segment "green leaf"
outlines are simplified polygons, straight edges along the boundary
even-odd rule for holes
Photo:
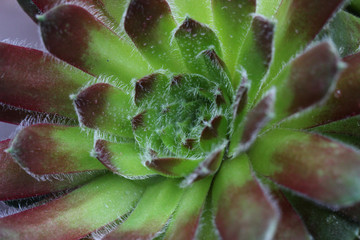
[[[51,193],[61,192],[62,191],[75,188],[104,173],[102,171],[90,173],[86,172],[71,175],[67,178],[59,180],[57,179],[51,179],[51,181],[40,181],[31,176],[20,167],[14,160],[9,153],[4,151],[10,146],[10,140],[5,140],[0,142],[0,200],[12,200],[44,195]]]
[[[204,208],[206,197],[210,188],[212,180],[211,176],[202,180],[196,182],[191,185],[185,189],[174,214],[173,215],[169,223],[169,225],[166,231],[164,239],[175,240],[186,240],[195,238],[196,231],[200,226],[199,220],[200,222],[201,213]]]
[[[98,160],[114,173],[130,179],[139,179],[146,178],[152,175],[156,175],[156,172],[150,170],[144,166],[141,158],[140,151],[138,147],[135,142],[125,143],[114,143],[103,140],[97,140],[95,146],[95,154]]]
[[[11,45],[4,43],[0,43],[0,86],[0,103],[12,106],[39,112],[43,112],[60,115],[72,119],[77,119],[71,99],[69,98],[70,94],[76,93],[82,85],[93,79],[93,77],[57,59],[49,54],[33,49]]]
[[[166,68],[174,72],[184,72],[185,67],[182,61],[179,61],[180,57],[180,53],[176,43],[171,41],[173,35],[172,32],[176,27],[176,23],[173,17],[169,6],[165,0],[131,0],[125,18],[125,30],[140,51],[155,69],[159,69]]]
[[[98,178],[78,189],[64,196],[49,203],[12,215],[0,219],[0,227],[1,237],[8,240],[31,239],[45,240],[51,238],[55,240],[68,239],[79,239],[83,237],[105,225],[118,219],[132,211],[133,207],[137,203],[143,192],[143,187],[131,181],[110,174]]]
[[[314,239],[319,240],[353,240],[358,238],[359,229],[358,225],[351,222],[347,221],[342,217],[333,211],[310,200],[285,190],[284,194],[291,204],[301,217],[305,225],[310,233]]]
[[[121,89],[106,83],[97,83],[82,90],[75,98],[74,102],[78,114],[79,120],[84,126],[110,133],[114,135],[131,138],[133,138],[133,135],[131,121],[131,117],[135,115],[135,108],[130,94]]]
[[[224,162],[214,180],[212,195],[212,203],[214,207],[215,223],[220,235],[222,239],[247,239],[252,240],[271,239],[275,231],[279,216],[278,210],[264,191],[253,177],[250,170],[249,161],[246,155],[241,155],[236,158]]]
[[[224,54],[224,60],[228,67],[231,74],[233,75],[234,73],[237,57],[251,23],[252,18],[251,14],[255,12],[256,4],[256,0],[211,0],[214,17],[214,24],[220,40],[221,41]]]
[[[319,35],[320,38],[331,38],[334,42],[339,52],[342,57],[350,55],[359,52],[360,38],[360,19],[357,17],[344,11],[340,11],[331,21],[328,25]]]
[[[346,68],[341,74],[333,92],[322,105],[303,112],[292,118],[290,118],[281,124],[282,127],[289,128],[307,128],[316,126],[347,118],[353,116],[360,114],[360,108],[359,104],[360,100],[360,95],[358,94],[360,90],[360,53],[351,55],[343,59],[346,64]]]
[[[231,136],[228,156],[235,156],[249,149],[249,148],[253,143],[256,139],[259,133],[262,129],[268,122],[273,117],[274,111],[273,109],[275,100],[275,89],[271,89],[267,94],[255,107],[248,112],[246,117],[244,121],[240,121],[242,117],[240,114],[238,117],[239,119],[235,118],[234,124],[238,124],[234,126],[233,133]]]
[[[192,73],[202,73],[202,66],[197,63],[198,62],[197,57],[201,52],[210,48],[214,49],[217,54],[221,57],[221,52],[220,43],[215,33],[211,29],[204,25],[190,18],[186,18],[182,24],[175,33],[175,38],[180,48],[182,56],[187,67]]]
[[[331,18],[340,8],[344,4],[345,0],[320,0],[316,1],[310,0],[289,0],[287,1],[282,1],[281,4],[276,13],[276,17],[277,23],[274,41],[274,47],[275,49],[272,62],[268,73],[265,82],[269,82],[274,79],[284,64],[285,64],[300,51],[313,40]]]
[[[357,116],[351,117],[341,120],[309,129],[310,131],[321,134],[340,141],[358,148],[360,148],[360,132],[355,130],[359,128],[360,124],[360,117],[358,114]]]
[[[336,51],[331,42],[323,42],[311,48],[296,58],[286,67],[284,69],[274,81],[270,82],[269,87],[276,87],[277,91],[277,98],[274,108],[275,112],[275,116],[271,123],[275,123],[291,115],[304,110],[304,109],[320,105],[329,97],[334,90],[338,79],[341,73],[344,68],[344,64],[337,55]]]
[[[175,180],[165,179],[166,180],[161,180],[157,183],[151,184],[145,191],[135,209],[123,224],[122,223],[119,227],[104,238],[105,240],[128,239],[152,239],[160,234],[175,210],[181,198],[183,191],[179,186],[179,182]]]
[[[235,73],[235,77],[233,79],[233,85],[238,86],[238,81],[245,77],[251,82],[251,87],[249,93],[249,102],[253,103],[257,93],[260,89],[261,81],[267,71],[271,61],[273,52],[273,41],[275,26],[271,21],[261,16],[256,15],[253,19],[250,29],[245,39],[239,55],[237,59],[236,67],[238,71]]]
[[[261,176],[264,176],[285,187],[298,192],[308,197],[333,207],[342,207],[352,205],[360,200],[360,177],[358,173],[360,169],[360,153],[355,149],[319,135],[300,131],[280,129],[274,129],[260,137],[254,144],[249,151],[249,156],[255,172]]]
[[[21,130],[14,139],[8,151],[23,168],[35,175],[53,175],[80,172],[96,171],[101,170],[105,170],[104,166],[95,158],[89,155],[93,145],[93,138],[89,136],[78,127],[68,127],[59,125],[45,124],[38,124],[36,125],[32,125]]]
[[[100,22],[92,15],[83,8],[73,5],[61,5],[49,11],[45,14],[38,18],[39,19],[42,38],[47,49],[55,56],[85,71],[94,75],[115,75],[119,78],[121,82],[128,86],[131,85],[130,81],[134,78],[140,78],[146,75],[150,74],[150,68],[148,64],[132,44],[125,39],[121,38]]]
[[[175,18],[178,22],[182,22],[187,17],[189,17],[201,23],[211,26],[213,25],[213,14],[210,7],[209,7],[211,3],[211,0],[174,0],[172,1],[174,6],[172,9]]]

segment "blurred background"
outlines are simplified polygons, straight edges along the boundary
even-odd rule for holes
[[[0,0],[0,41],[7,39],[17,41],[25,40],[26,43],[30,43],[33,47],[38,49],[42,49],[37,26],[32,21],[22,10],[18,5],[17,0]],[[0,122],[0,140],[7,138],[13,131],[15,127],[14,125],[4,123]]]

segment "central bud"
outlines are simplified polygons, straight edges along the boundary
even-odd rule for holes
[[[135,102],[139,109],[139,114],[134,117],[132,121],[136,139],[146,158],[161,157],[181,156],[189,158],[199,158],[211,150],[211,146],[225,140],[228,127],[228,106],[226,103],[222,92],[217,84],[198,74],[185,74],[169,77],[158,72],[137,81],[135,88]]]

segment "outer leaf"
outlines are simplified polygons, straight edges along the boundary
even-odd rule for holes
[[[77,91],[84,84],[93,78],[77,69],[57,59],[50,55],[37,50],[11,45],[4,43],[0,43],[0,86],[0,102],[9,105],[38,112],[55,113],[69,118],[76,119],[76,114],[69,96]]]
[[[280,216],[280,220],[276,229],[276,233],[273,239],[280,240],[310,240],[310,236],[301,219],[290,203],[286,198],[281,191],[277,189],[272,191],[272,196],[277,203],[280,209],[281,214]]]
[[[123,19],[123,17],[125,13],[129,3],[129,0],[124,0],[118,1],[120,0],[101,0],[102,4],[104,9],[115,23],[119,25],[120,25]]]
[[[230,73],[233,74],[235,67],[237,57],[244,40],[252,19],[251,14],[255,12],[256,0],[212,0],[212,6],[214,17],[214,23],[220,40],[221,40],[224,53],[224,59],[228,66]]]
[[[291,0],[287,1],[282,1],[280,6],[276,13],[277,24],[274,42],[275,50],[272,63],[270,67],[270,70],[267,76],[267,81],[271,81],[282,67],[284,63],[286,63],[298,52],[303,48],[312,40],[313,40],[323,27],[343,4],[346,0],[321,0],[317,1],[309,0]]]
[[[250,150],[249,155],[254,169],[259,175],[267,177],[279,184],[293,190],[301,193],[311,198],[335,207],[340,206],[349,206],[360,200],[360,176],[358,173],[360,169],[360,153],[357,151],[347,146],[318,135],[290,130],[277,129],[271,131],[259,138]]]
[[[239,239],[259,240],[260,239],[271,239],[275,231],[277,222],[279,217],[276,207],[270,201],[266,194],[256,181],[251,175],[248,159],[245,154],[223,163],[221,169],[215,178],[213,188],[212,196],[214,208],[215,223],[222,239],[226,240]]]
[[[88,171],[105,170],[104,166],[95,158],[90,156],[90,152],[92,148],[93,142],[92,137],[87,136],[86,132],[81,132],[81,129],[77,127],[67,127],[58,125],[44,124],[40,124],[27,127],[20,131],[12,142],[10,149],[8,150],[17,161],[23,168],[36,175],[60,174],[65,173],[70,173]]]
[[[264,76],[270,64],[272,58],[273,44],[273,40],[275,27],[273,23],[267,19],[261,16],[254,16],[250,29],[245,39],[239,55],[237,61],[236,67],[246,72],[247,77],[251,82],[251,87],[249,93],[249,101],[253,102],[257,92],[259,89],[261,84],[261,80]],[[238,77],[241,73],[238,72],[233,79],[233,85],[236,86],[238,85],[238,80],[245,76]]]
[[[43,240],[51,238],[55,240],[70,239],[79,239],[86,236],[89,233],[109,223],[130,212],[142,194],[143,188],[135,183],[112,175],[107,175],[97,179],[61,198],[53,201],[47,204],[0,219],[0,237],[3,239],[13,240],[24,239],[34,239]]]
[[[15,124],[19,124],[25,119],[28,117],[32,117],[36,119],[40,118],[41,119],[46,119],[46,117],[57,118],[59,117],[60,119],[64,117],[62,117],[54,115],[50,115],[41,113],[18,108],[4,104],[0,104],[0,121]]]
[[[220,237],[214,222],[214,216],[211,195],[211,188],[209,192],[205,201],[204,207],[201,213],[199,224],[199,226],[196,231],[195,238],[193,239],[200,240],[204,239],[209,240],[218,240]]]
[[[175,33],[175,38],[180,48],[182,56],[184,59],[185,64],[190,71],[194,73],[201,73],[201,66],[198,65],[196,57],[201,52],[210,48],[213,48],[220,57],[222,52],[221,53],[220,43],[215,33],[211,29],[200,23],[190,18],[186,18],[182,24]]]
[[[144,239],[154,239],[166,225],[169,219],[175,210],[183,192],[181,188],[178,185],[178,181],[167,179],[151,185],[147,188],[136,207],[127,220],[114,231],[105,237],[106,240],[110,240],[125,239],[129,240]]]
[[[184,190],[184,193],[181,198],[175,212],[172,217],[170,221],[168,229],[166,230],[165,239],[174,240],[183,240],[194,239],[196,231],[199,227],[200,216],[204,206],[207,194],[209,190],[212,179],[211,177],[196,182]]]
[[[97,158],[109,169],[113,172],[122,176],[126,178],[135,179],[147,177],[156,173],[148,169],[142,164],[142,160],[140,155],[140,151],[134,142],[126,143],[114,143],[108,142],[104,140],[97,140],[95,146],[95,153]]]
[[[172,2],[174,6],[173,8],[172,6],[172,10],[175,17],[178,22],[182,22],[183,21],[185,17],[189,17],[195,20],[204,24],[211,25],[212,25],[213,19],[213,15],[210,7],[209,7],[211,3],[211,0],[169,0],[170,5]]]
[[[281,120],[290,115],[312,106],[321,104],[331,93],[334,89],[336,82],[345,65],[339,59],[333,46],[327,42],[323,42],[307,51],[298,57],[285,68],[277,79],[270,84],[277,87],[277,100],[275,104],[275,117],[272,122],[275,122]]]
[[[337,214],[333,211],[315,203],[307,199],[297,195],[295,195],[287,191],[284,191],[286,197],[292,205],[292,206],[299,214],[308,230],[311,234],[314,239],[322,240],[326,240],[330,239],[335,240],[352,240],[358,238],[359,226],[346,220],[342,217]]]
[[[133,78],[139,78],[150,73],[148,65],[140,54],[134,48],[130,43],[125,40],[120,38],[88,12],[80,7],[72,5],[63,5],[53,9],[40,17],[39,20],[43,40],[47,49],[53,54],[63,60],[85,71],[95,75],[105,74],[118,76],[120,81],[128,85]]]
[[[347,56],[359,52],[360,38],[360,19],[353,15],[344,11],[340,11],[329,24],[319,35],[325,37],[323,38],[329,37],[333,40],[339,50],[340,56]]]
[[[184,68],[183,63],[179,60],[180,54],[175,43],[171,43],[172,31],[176,28],[176,24],[171,14],[171,11],[169,6],[165,0],[131,0],[130,4],[127,11],[125,19],[125,30],[142,54],[147,58],[154,68],[160,69],[164,67],[175,72],[183,72]]]
[[[285,127],[298,128],[306,128],[324,124],[356,115],[360,113],[360,97],[358,93],[360,92],[360,53],[346,57],[343,59],[347,66],[347,67],[342,73],[336,85],[332,95],[328,99],[322,106],[311,109],[299,115],[289,119],[281,125]]]
[[[110,7],[110,2],[113,0],[64,0],[60,1],[50,0],[17,0],[20,5],[23,9],[34,21],[34,22],[38,23],[37,15],[43,14],[52,9],[60,5],[67,4],[71,4],[80,6],[86,9],[90,12],[97,18],[105,24],[111,27],[118,25],[120,21],[120,18],[117,18],[117,11],[115,8],[111,9],[113,11],[108,11]]]
[[[135,115],[134,107],[130,96],[122,90],[107,83],[97,83],[83,90],[76,96],[75,103],[80,122],[87,127],[97,129],[111,133],[115,135],[132,138],[133,136],[131,122],[131,117]]]
[[[42,181],[41,182],[32,177],[28,174],[17,164],[15,162],[8,152],[7,154],[5,151],[10,145],[10,140],[5,140],[0,142],[0,174],[1,178],[0,183],[0,200],[11,200],[15,199],[26,198],[34,196],[44,195],[49,193],[58,192],[68,189],[74,188],[82,184],[99,175],[99,173],[95,173],[89,174],[89,172],[82,174],[73,175],[71,180],[67,179],[62,180]]]
[[[343,120],[337,121],[327,124],[316,127],[311,129],[311,131],[324,135],[328,136],[335,139],[339,140],[343,142],[354,146],[358,148],[360,148],[360,132],[358,131],[360,124],[360,116],[358,115],[356,116],[347,118]]]
[[[282,1],[283,0],[261,0],[257,2],[256,9],[256,13],[263,15],[268,18],[272,18],[275,15],[278,8]]]
[[[174,158],[155,158],[150,161],[146,162],[146,166],[152,170],[159,173],[161,175],[169,177],[184,177],[192,173],[196,167],[205,159],[196,159]]]

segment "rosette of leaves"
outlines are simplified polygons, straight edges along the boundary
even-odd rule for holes
[[[0,120],[20,125],[15,137],[0,142],[0,198],[3,208],[0,220],[0,239],[208,239],[281,239],[358,239],[360,220],[360,132],[359,128],[360,100],[360,19],[356,16],[359,1],[330,0],[180,0],[82,1],[18,0],[22,7],[38,25],[47,52],[0,42]]]

